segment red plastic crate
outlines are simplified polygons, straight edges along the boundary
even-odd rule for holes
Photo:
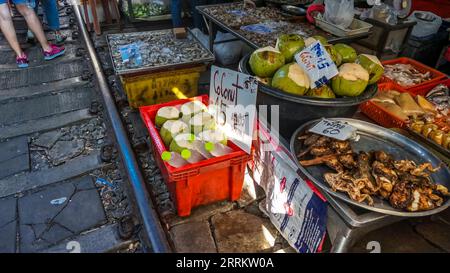
[[[371,101],[369,101],[362,103],[359,108],[364,114],[377,123],[386,128],[406,128],[406,123],[402,120],[392,115]],[[410,92],[402,88],[392,82],[382,83],[378,84],[378,91],[391,90],[395,90],[399,92]]]
[[[410,64],[414,66],[418,70],[422,73],[426,73],[426,72],[430,71],[432,75],[432,79],[419,84],[408,87],[405,87],[400,85],[394,81],[384,76],[380,79],[380,83],[391,82],[406,90],[413,90],[414,93],[410,94],[417,94],[416,92],[421,88],[426,85],[440,81],[448,77],[447,75],[437,70],[410,58],[402,57],[394,59],[383,61],[382,64],[385,65],[390,65],[399,63],[404,64]]]
[[[435,82],[430,83],[419,87],[420,88],[415,88],[408,90],[410,92],[416,95],[420,95],[424,96],[435,87],[440,84],[444,84],[448,87],[450,88],[450,79],[446,78],[445,79]]]
[[[188,164],[179,168],[172,167],[161,159],[161,154],[167,150],[154,124],[154,120],[157,112],[161,107],[179,105],[192,100],[199,100],[208,105],[208,96],[204,95],[193,98],[178,100],[162,104],[140,107],[141,116],[148,129],[153,146],[152,152],[168,187],[171,194],[172,198],[176,205],[179,216],[189,216],[192,208],[201,205],[224,200],[236,201],[240,196],[244,179],[246,162],[250,159],[250,156],[229,140],[227,145],[235,151],[226,155],[205,160],[192,164]]]

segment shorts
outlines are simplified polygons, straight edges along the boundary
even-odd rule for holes
[[[16,5],[27,4],[28,4],[28,3],[30,0],[10,0],[10,2],[11,2]],[[5,4],[9,1],[8,0],[0,0],[0,6],[1,4]],[[35,1],[33,0],[31,0],[31,1]]]

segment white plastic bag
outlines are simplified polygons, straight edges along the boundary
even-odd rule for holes
[[[226,66],[227,65],[238,63],[242,52],[243,44],[241,41],[234,41],[230,42],[219,43],[214,45],[214,51],[216,59],[219,63]],[[235,36],[229,33],[223,33],[218,31],[216,35],[215,43],[235,38]]]
[[[324,16],[325,20],[339,26],[343,28],[348,28],[353,21],[354,13],[354,0],[325,0],[325,11]]]
[[[414,11],[409,17],[410,20],[413,20],[417,22],[417,23],[414,27],[411,33],[412,36],[418,37],[420,38],[435,34],[437,33],[442,23],[442,18],[431,12],[425,11]],[[421,19],[415,15],[417,14],[421,14],[424,16],[428,17],[427,20]]]

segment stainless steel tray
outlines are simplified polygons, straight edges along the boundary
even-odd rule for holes
[[[214,55],[205,47],[201,43],[193,33],[188,29],[188,34],[186,39],[175,39],[172,29],[161,30],[140,32],[109,34],[106,37],[114,70],[118,75],[133,74],[139,73],[174,69],[179,68],[184,68],[191,65],[202,64],[208,64],[215,61]],[[166,48],[171,48],[175,49],[181,45],[188,46],[195,44],[195,46],[199,48],[200,55],[192,58],[189,56],[185,56],[179,61],[172,59],[169,60],[165,63],[151,62],[138,67],[126,68],[119,68],[117,63],[121,61],[118,52],[118,46],[140,41],[140,37],[149,37],[154,36],[169,37],[167,39],[173,41],[167,45],[160,44],[162,46],[156,49],[160,51]],[[124,41],[116,44],[111,41],[121,39]],[[142,58],[147,58],[147,56],[142,56]],[[156,51],[148,52],[149,53],[153,53]]]
[[[360,139],[356,142],[352,142],[352,147],[354,151],[358,151],[383,150],[393,155],[395,159],[410,159],[414,160],[418,163],[429,162],[434,166],[438,166],[443,162],[425,148],[412,140],[400,134],[388,129],[378,126],[374,124],[354,119],[336,118],[332,120],[337,120],[345,122],[357,128]],[[373,197],[374,201],[374,205],[370,206],[365,203],[359,203],[350,199],[345,192],[334,192],[323,178],[323,173],[331,171],[327,166],[313,166],[305,168],[296,160],[297,165],[304,174],[317,186],[332,196],[351,204],[368,210],[391,215],[409,217],[418,217],[430,215],[443,211],[450,206],[450,198],[447,198],[442,206],[428,211],[413,212],[409,212],[393,208],[388,202],[377,197]],[[296,138],[319,121],[318,119],[305,124],[298,128],[291,138],[290,145],[291,152],[295,155],[302,149],[301,144]],[[439,171],[431,175],[431,178],[437,183],[450,188],[450,171],[447,166],[442,166]]]

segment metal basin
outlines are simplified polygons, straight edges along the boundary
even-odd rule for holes
[[[405,159],[410,159],[420,163],[429,162],[434,166],[438,166],[443,162],[424,147],[410,139],[398,133],[371,123],[353,119],[339,118],[332,119],[346,122],[356,128],[360,137],[359,141],[351,143],[352,147],[355,152],[361,151],[382,150],[392,155],[396,160]],[[426,216],[438,213],[450,206],[450,198],[447,198],[442,206],[428,211],[410,212],[393,208],[386,200],[373,196],[374,205],[370,206],[365,203],[359,203],[349,198],[347,194],[342,192],[334,192],[323,178],[323,174],[331,171],[328,167],[321,165],[308,167],[304,167],[296,160],[298,166],[303,173],[318,187],[330,195],[351,204],[362,208],[380,213],[397,216],[412,217],[417,217]],[[290,148],[294,156],[302,150],[301,143],[296,139],[320,120],[314,120],[303,125],[295,131],[290,142]],[[432,180],[436,183],[450,188],[450,171],[447,166],[442,166],[439,171],[431,175]]]

